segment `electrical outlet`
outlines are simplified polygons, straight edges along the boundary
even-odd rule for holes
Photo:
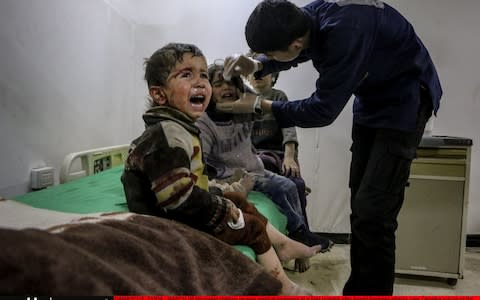
[[[31,188],[35,190],[37,189],[41,189],[49,186],[53,186],[54,182],[54,168],[52,167],[43,167],[39,168],[33,168],[31,171]]]

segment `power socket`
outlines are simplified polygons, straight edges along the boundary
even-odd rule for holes
[[[54,168],[52,167],[42,167],[40,168],[33,168],[31,171],[31,188],[35,190],[41,189],[49,186],[53,186],[54,184]]]

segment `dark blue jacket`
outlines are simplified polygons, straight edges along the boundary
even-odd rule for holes
[[[320,0],[303,7],[304,12],[311,17],[310,47],[302,52],[294,61],[286,62],[268,61],[262,57],[263,69],[256,76],[288,69],[310,59],[319,74],[316,84],[316,91],[303,101],[283,102],[274,102],[272,106],[273,114],[282,127],[319,127],[331,124],[341,112],[352,94],[356,95],[353,110],[355,123],[376,128],[388,128],[404,130],[414,130],[421,86],[428,90],[432,100],[435,114],[438,109],[442,91],[436,71],[428,52],[416,34],[411,24],[393,8],[377,0]]]

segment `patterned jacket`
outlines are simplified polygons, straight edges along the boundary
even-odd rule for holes
[[[199,130],[194,124],[192,119],[178,110],[165,106],[158,106],[148,110],[143,116],[146,125],[146,129],[141,136],[133,141],[125,165],[125,169],[121,179],[123,184],[129,210],[136,213],[155,215],[174,219],[206,232],[215,233],[221,230],[220,225],[227,216],[227,210],[230,202],[224,198],[208,193],[208,179],[204,171],[204,165],[199,136]]]

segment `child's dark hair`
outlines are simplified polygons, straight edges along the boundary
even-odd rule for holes
[[[245,34],[248,45],[253,51],[261,53],[276,51],[286,51],[288,47],[294,40],[303,36],[307,33],[311,22],[309,18],[301,9],[291,2],[284,0],[265,0],[258,4],[250,16],[245,27]]]
[[[170,43],[154,52],[150,58],[145,59],[145,80],[147,81],[148,87],[155,86],[163,86],[166,84],[166,80],[171,71],[175,66],[177,62],[182,62],[184,53],[192,53],[193,56],[204,56],[200,49],[196,46],[192,44],[176,43]]]
[[[211,64],[208,68],[208,74],[210,83],[212,83],[215,78],[215,74],[219,72],[223,73],[224,66],[223,61],[224,60],[216,60],[214,64]],[[235,85],[235,87],[239,89],[240,93],[248,92],[249,93],[256,93],[247,86],[246,86],[240,76],[235,76],[231,78],[231,82]],[[213,94],[210,102],[206,110],[206,111],[211,113],[215,111],[216,102],[217,101],[215,100]]]
[[[224,66],[222,61],[222,63],[218,63],[216,59],[216,63],[209,66],[208,70],[208,74],[210,82],[211,84],[214,79],[216,73],[219,72],[223,72]],[[245,86],[242,79],[238,76],[234,76],[233,78],[232,76],[231,82],[239,89],[241,93],[245,93]]]
[[[169,43],[152,54],[150,58],[146,58],[144,63],[145,67],[145,74],[144,78],[146,81],[149,88],[152,86],[165,86],[168,77],[177,62],[182,62],[184,53],[192,53],[193,56],[198,56],[205,57],[198,47],[192,44],[176,43]],[[153,107],[158,105],[153,100],[149,99],[148,104],[149,107]]]

